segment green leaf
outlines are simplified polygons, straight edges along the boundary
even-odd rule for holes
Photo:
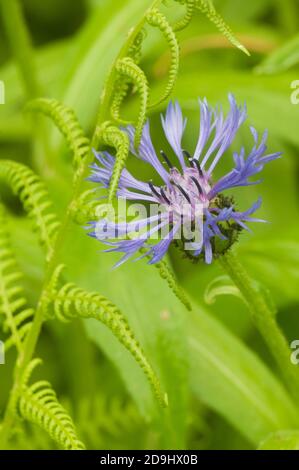
[[[257,73],[262,74],[276,74],[289,69],[295,65],[299,63],[299,35],[297,35],[277,49],[273,53],[269,54],[263,62],[255,69]]]
[[[298,285],[299,281],[299,244],[296,240],[271,238],[266,240],[253,240],[249,243],[243,245],[239,251],[250,272],[256,278],[264,282],[271,290],[276,301],[280,304],[291,301],[299,301]]]
[[[298,412],[282,386],[257,356],[253,353],[238,339],[228,332],[224,326],[201,309],[195,310],[190,325],[189,339],[191,366],[191,386],[198,397],[207,405],[223,416],[255,445],[272,430],[297,427],[299,423]]]

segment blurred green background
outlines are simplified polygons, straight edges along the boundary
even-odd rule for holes
[[[81,439],[92,449],[176,448],[189,449],[254,449],[271,433],[284,429],[296,429],[298,422],[293,406],[281,383],[280,377],[261,338],[252,327],[247,309],[238,297],[222,296],[207,304],[210,282],[222,274],[219,266],[192,265],[175,251],[171,250],[171,261],[178,278],[197,306],[191,315],[182,308],[152,267],[142,263],[128,263],[115,271],[110,270],[115,260],[112,255],[103,255],[97,242],[87,238],[81,227],[74,226],[65,243],[64,258],[67,262],[69,277],[83,287],[106,294],[122,308],[159,375],[170,397],[170,408],[165,412],[157,409],[145,379],[131,358],[101,324],[74,322],[66,326],[50,322],[45,325],[37,353],[45,360],[40,374],[51,381],[60,399],[73,416]],[[192,151],[198,135],[199,115],[197,98],[206,96],[210,103],[222,102],[227,110],[227,92],[233,92],[240,103],[246,101],[249,118],[233,147],[252,147],[249,123],[261,131],[269,129],[269,151],[283,151],[284,157],[266,168],[264,174],[265,184],[235,191],[239,207],[245,209],[261,195],[264,203],[258,215],[271,223],[252,226],[254,233],[242,234],[238,248],[239,256],[255,279],[268,288],[279,309],[278,320],[290,342],[299,338],[299,188],[298,184],[299,106],[291,103],[291,83],[299,77],[299,0],[215,0],[215,6],[251,54],[250,58],[233,48],[204,16],[197,13],[190,26],[178,35],[181,46],[181,62],[179,75],[173,97],[179,100],[188,118],[185,147]],[[94,124],[104,80],[116,55],[144,5],[144,11],[150,2],[145,0],[22,0],[23,10],[32,38],[42,95],[59,99],[74,109],[86,131],[90,133]],[[5,83],[6,103],[0,106],[0,158],[18,160],[34,168],[48,184],[58,213],[62,216],[71,192],[71,157],[53,125],[46,123],[47,145],[46,150],[32,133],[29,118],[22,110],[28,97],[7,41],[3,25],[0,18],[0,79]],[[15,249],[25,276],[25,288],[32,304],[37,300],[43,279],[44,259],[18,202],[4,186],[0,192],[9,209],[9,224]],[[153,96],[158,96],[165,85],[169,58],[167,46],[157,31],[149,30],[144,45],[141,64],[149,78]],[[50,449],[55,447],[46,434],[26,424],[26,433],[19,433],[12,444],[17,448]],[[4,409],[10,385],[14,356],[12,352],[6,357],[6,366],[0,366],[0,417]],[[149,169],[132,157],[129,162],[130,170],[140,179],[152,177]],[[155,142],[158,148],[164,145],[157,108],[152,115]],[[167,0],[164,10],[171,19],[185,12],[181,4]],[[133,98],[125,102],[125,114],[133,116],[138,104]],[[227,172],[233,160],[230,151],[219,167],[219,172]]]

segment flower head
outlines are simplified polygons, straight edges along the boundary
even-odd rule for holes
[[[158,157],[151,139],[149,121],[144,127],[138,153],[134,147],[135,128],[129,125],[125,130],[129,135],[132,154],[151,165],[160,177],[160,184],[137,180],[126,168],[122,172],[116,197],[149,205],[159,208],[154,215],[147,215],[136,222],[121,222],[105,220],[98,222],[91,222],[91,235],[111,246],[108,250],[125,253],[119,264],[146,247],[146,253],[150,258],[150,263],[156,263],[164,256],[172,242],[181,248],[193,259],[204,258],[206,263],[211,263],[213,256],[221,254],[230,247],[241,230],[248,229],[247,222],[264,222],[251,216],[261,206],[261,198],[243,213],[235,207],[234,199],[225,194],[231,188],[261,183],[260,179],[254,181],[250,179],[262,171],[265,164],[278,158],[282,153],[266,154],[267,131],[260,140],[257,131],[252,127],[250,128],[253,138],[253,148],[247,156],[244,148],[233,154],[234,165],[231,171],[214,183],[213,172],[222,157],[229,149],[240,127],[246,119],[246,107],[238,106],[232,94],[229,95],[230,109],[226,117],[221,109],[209,107],[206,99],[199,100],[200,114],[199,136],[194,152],[190,153],[182,147],[182,140],[187,121],[184,117],[178,102],[168,104],[165,116],[161,116],[163,131],[176,157],[169,157],[162,149]],[[95,153],[98,163],[93,164],[90,180],[108,189],[115,161],[114,157],[107,152]],[[186,237],[182,232],[187,224],[192,232],[201,235],[186,246]],[[159,234],[159,240],[156,244],[151,243],[153,236]]]

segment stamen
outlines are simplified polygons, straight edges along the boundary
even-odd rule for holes
[[[160,188],[160,193],[161,193],[160,197],[162,197],[170,206],[171,202],[170,199],[167,197],[165,192],[163,188]]]
[[[200,164],[197,159],[192,159],[192,163],[196,165],[194,166],[196,166],[200,176],[203,177],[203,172],[201,168]]]
[[[160,152],[161,156],[162,156],[169,167],[171,170],[173,167],[173,166],[171,162],[166,154],[162,149]]]
[[[164,191],[163,188],[160,188],[161,195],[168,204],[171,204],[170,200],[169,200]]]
[[[193,181],[197,188],[200,195],[204,194],[203,193],[203,191],[198,180],[193,176],[191,176],[191,180]]]
[[[150,181],[148,184],[153,194],[160,199],[161,197],[161,196],[157,190],[155,188],[152,182]]]
[[[189,203],[191,203],[191,200],[189,196],[185,190],[178,184],[174,182],[172,182],[173,185],[177,187]]]

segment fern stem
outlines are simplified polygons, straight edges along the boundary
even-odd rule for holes
[[[242,294],[251,314],[252,321],[255,326],[265,341],[280,369],[285,382],[290,392],[296,401],[298,397],[299,383],[299,376],[298,369],[290,362],[290,350],[287,342],[276,320],[270,307],[254,281],[250,277],[234,253],[231,251],[219,258],[220,263],[222,267],[230,277]]]

